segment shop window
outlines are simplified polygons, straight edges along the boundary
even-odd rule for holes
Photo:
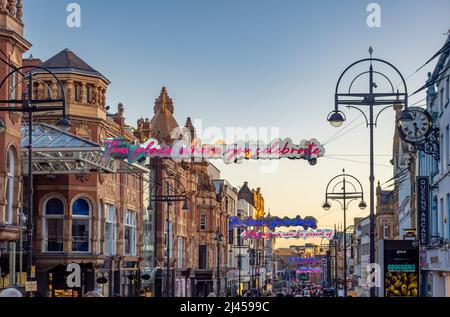
[[[124,251],[125,255],[132,255],[132,256],[136,255],[136,211],[127,210],[125,211],[124,224]]]
[[[90,205],[87,200],[81,198],[76,200],[73,204],[72,209],[72,252],[90,252],[90,229],[91,209]]]
[[[14,192],[14,188],[15,166],[15,159],[14,152],[12,148],[10,148],[7,153],[7,170],[6,193],[6,224],[13,224],[13,212]]]
[[[104,254],[109,256],[116,254],[116,241],[117,233],[116,214],[116,210],[114,205],[107,204],[105,210],[105,235],[104,250]]]
[[[63,252],[63,237],[64,215],[64,207],[63,203],[60,199],[56,198],[51,198],[46,202],[45,207],[44,235],[44,248],[45,252]]]

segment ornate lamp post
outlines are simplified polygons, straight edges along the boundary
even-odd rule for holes
[[[335,108],[329,115],[327,119],[333,127],[340,127],[346,119],[345,115],[339,108],[339,106],[345,106],[360,111],[366,120],[366,124],[370,131],[370,174],[369,178],[370,184],[370,263],[375,263],[375,207],[374,202],[375,198],[374,153],[374,127],[376,127],[378,118],[381,113],[395,104],[403,104],[406,110],[408,109],[408,93],[405,79],[396,67],[383,59],[372,58],[373,50],[370,46],[369,52],[371,58],[361,59],[348,66],[340,76],[336,86],[335,97]],[[369,63],[369,70],[361,72],[354,77],[345,93],[341,91],[341,84],[342,80],[349,70],[363,63]],[[391,80],[382,72],[374,70],[374,64],[382,65],[388,67],[396,73],[400,79],[403,87],[402,92],[396,92]],[[368,75],[369,90],[363,93],[358,93],[352,92],[353,85],[360,77]],[[387,81],[390,87],[390,91],[380,92],[374,92],[379,87],[374,80],[375,76]],[[404,111],[399,118],[401,122],[409,122],[413,120],[412,115],[407,111]],[[384,107],[375,114],[375,108],[383,105]],[[375,297],[375,290],[372,286],[371,291],[371,297]],[[365,109],[369,111],[369,118],[361,108]]]
[[[217,244],[217,288],[216,294],[217,292],[217,297],[220,297],[221,278],[220,273],[220,243],[222,242],[223,238],[223,236],[220,231],[219,227],[218,227],[215,233],[214,241],[215,240]]]
[[[325,201],[322,207],[327,211],[331,208],[330,200],[337,201],[341,206],[343,210],[344,222],[344,228],[346,228],[346,212],[350,203],[355,200],[360,200],[358,207],[364,210],[367,206],[364,200],[363,188],[358,179],[351,175],[345,173],[345,169],[342,174],[338,175],[331,179],[326,188],[325,197]],[[346,229],[344,229],[343,237],[344,251],[344,297],[347,297],[347,270]]]

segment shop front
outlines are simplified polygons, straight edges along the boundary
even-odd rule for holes
[[[214,292],[213,276],[213,272],[209,270],[205,271],[206,270],[200,270],[195,272],[194,285],[194,297],[206,297],[212,292]]]
[[[437,249],[433,249],[427,250],[426,263],[424,268],[427,272],[428,281],[427,294],[428,297],[450,297],[450,252],[448,249],[441,248]]]

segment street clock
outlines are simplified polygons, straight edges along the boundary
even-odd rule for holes
[[[428,136],[432,132],[433,128],[433,121],[431,116],[427,110],[419,107],[411,107],[407,110],[402,112],[399,117],[397,121],[397,128],[401,138],[404,141],[415,145],[420,144],[426,141]]]

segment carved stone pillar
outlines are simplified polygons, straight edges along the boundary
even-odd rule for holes
[[[8,11],[10,15],[15,16],[16,8],[15,4],[15,0],[8,0],[7,4],[6,6]]]
[[[102,106],[105,110],[106,106],[106,89],[102,89]]]
[[[74,99],[74,91],[73,93],[74,86],[74,82],[71,80],[67,80],[65,84],[66,96],[66,100],[70,102],[72,102]]]
[[[0,12],[5,13],[7,12],[6,3],[7,0],[0,0]]]
[[[17,0],[17,4],[16,6],[17,10],[16,15],[17,19],[22,20],[23,14],[23,7],[22,0]]]
[[[82,103],[86,104],[87,102],[87,87],[85,82],[84,81],[81,85],[81,103]]]

